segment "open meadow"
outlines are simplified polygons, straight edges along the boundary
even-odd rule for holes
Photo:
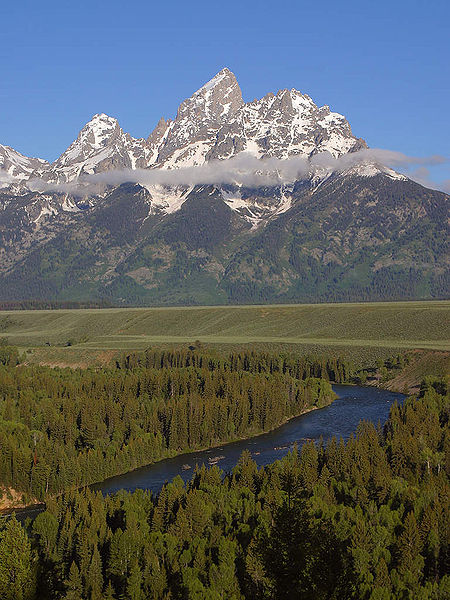
[[[170,346],[191,343],[197,340],[209,346],[233,348],[250,344],[259,349],[275,348],[305,352],[326,352],[358,356],[364,353],[376,358],[397,351],[418,349],[440,351],[450,351],[450,301],[445,301],[420,302],[239,306],[93,309],[68,310],[4,311],[0,312],[0,337],[7,338],[9,342],[28,352],[30,360],[60,363],[67,357],[67,363],[85,363],[96,357],[107,357],[116,351],[127,351],[143,349],[152,346]]]

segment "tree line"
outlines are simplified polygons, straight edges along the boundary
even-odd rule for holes
[[[79,309],[112,308],[116,305],[105,299],[96,300],[76,301],[40,300],[18,300],[16,301],[0,300],[0,311],[27,310],[72,309]]]
[[[304,380],[311,377],[325,379],[334,383],[343,383],[351,381],[356,375],[355,365],[350,361],[341,357],[329,357],[305,355],[301,356],[294,353],[278,353],[249,350],[244,350],[236,352],[221,353],[203,350],[199,341],[186,348],[170,350],[148,349],[143,352],[137,352],[122,356],[116,362],[117,368],[129,368],[141,367],[157,369],[195,367],[206,368],[212,371],[219,369],[232,372],[247,372],[255,374],[279,374],[288,375],[299,380]]]

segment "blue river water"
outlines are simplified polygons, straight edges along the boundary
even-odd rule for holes
[[[249,450],[258,466],[269,464],[283,457],[296,443],[299,448],[306,440],[318,440],[321,436],[326,440],[334,436],[346,439],[354,432],[361,420],[384,423],[388,417],[390,408],[395,401],[399,403],[403,402],[404,395],[370,387],[338,385],[332,386],[338,397],[332,404],[319,410],[315,410],[293,419],[272,431],[249,439],[233,442],[211,449],[185,454],[149,465],[91,486],[92,489],[101,491],[105,494],[112,494],[121,489],[132,491],[138,488],[159,492],[164,483],[171,480],[178,475],[185,481],[192,477],[195,466],[217,464],[223,471],[228,472],[232,470],[244,450]]]
[[[316,441],[322,436],[325,441],[333,437],[347,439],[356,429],[361,420],[384,423],[388,417],[391,405],[395,402],[402,403],[404,395],[375,388],[344,385],[335,385],[333,388],[338,397],[331,405],[294,418],[271,432],[247,439],[229,443],[212,449],[185,454],[172,458],[163,460],[90,486],[94,490],[99,490],[105,495],[114,493],[122,489],[133,491],[140,488],[158,493],[164,484],[178,475],[185,481],[191,478],[196,466],[216,464],[225,472],[230,472],[236,464],[244,450],[249,450],[258,466],[267,465],[281,458],[291,450],[295,444],[299,447],[308,440]],[[18,519],[33,518],[45,508],[43,504],[15,510]]]

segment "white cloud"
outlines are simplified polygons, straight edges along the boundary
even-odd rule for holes
[[[246,153],[241,153],[230,159],[222,161],[212,161],[201,166],[172,169],[157,169],[115,170],[82,177],[66,184],[53,184],[37,179],[31,181],[27,184],[35,191],[53,191],[82,196],[98,193],[108,185],[118,185],[128,182],[147,186],[155,184],[160,185],[183,185],[190,186],[200,184],[236,184],[248,187],[269,186],[293,182],[321,172],[341,172],[359,164],[374,163],[407,171],[410,177],[428,187],[437,187],[429,178],[429,172],[426,166],[448,163],[449,159],[441,156],[419,157],[411,157],[399,152],[382,149],[364,149],[354,153],[349,153],[335,159],[328,153],[317,154],[309,159],[301,157],[291,157],[283,160],[275,158],[258,159]]]
[[[0,188],[9,186],[10,185],[17,182],[18,180],[5,171],[2,172],[0,169]]]

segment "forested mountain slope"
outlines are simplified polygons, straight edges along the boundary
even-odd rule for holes
[[[3,271],[0,275],[0,300],[34,299],[51,300],[85,300],[101,298],[117,303],[207,304],[253,302],[386,300],[445,297],[448,290],[447,233],[448,197],[443,193],[427,189],[411,181],[393,180],[380,174],[371,178],[333,176],[313,191],[300,182],[290,190],[291,207],[262,226],[255,226],[225,203],[222,191],[215,186],[198,186],[190,191],[178,212],[166,215],[147,215],[146,190],[137,185],[123,185],[113,191],[97,206],[87,212],[61,215],[43,224],[37,237],[15,231],[13,225],[7,223],[8,209],[0,213],[4,225],[0,232],[3,243]],[[279,194],[280,190],[263,189],[258,194],[267,197]]]

